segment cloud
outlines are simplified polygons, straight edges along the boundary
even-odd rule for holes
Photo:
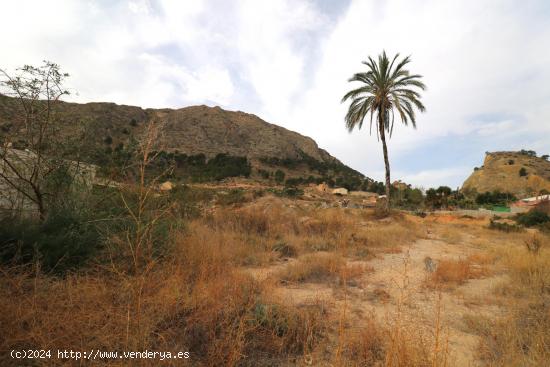
[[[384,170],[380,142],[365,129],[348,134],[343,121],[347,106],[339,100],[352,86],[346,79],[363,68],[361,61],[382,51],[412,55],[411,71],[423,74],[429,89],[423,94],[428,113],[418,116],[418,130],[398,125],[389,144],[390,159],[394,178],[410,179],[428,186],[459,183],[483,157],[478,155],[487,150],[526,148],[545,150],[550,136],[550,68],[550,51],[544,47],[550,37],[550,4],[542,0],[529,0],[519,7],[515,1],[458,2],[447,0],[400,1],[354,0],[331,2],[323,0],[284,0],[263,2],[250,0],[227,2],[216,0],[134,0],[111,2],[96,0],[80,1],[60,0],[52,3],[24,0],[9,0],[1,4],[0,41],[4,48],[0,67],[12,69],[26,63],[37,64],[44,58],[57,62],[71,74],[70,85],[75,101],[110,101],[147,107],[181,107],[193,104],[221,105],[226,108],[254,113],[265,119],[314,138],[321,146],[346,163],[372,177],[382,179]]]
[[[454,137],[483,136],[486,140],[477,140],[483,151],[502,142],[510,143],[510,137],[514,135],[516,142],[528,135],[530,139],[522,141],[538,147],[550,137],[548,102],[550,94],[546,84],[550,79],[550,72],[544,65],[550,61],[550,52],[540,47],[550,36],[550,26],[539,13],[548,6],[542,2],[531,2],[519,11],[511,2],[458,2],[432,0],[420,2],[390,1],[353,1],[347,12],[324,44],[323,59],[317,71],[313,87],[306,92],[300,107],[291,118],[296,124],[301,123],[304,132],[311,135],[331,152],[366,173],[383,171],[381,150],[375,136],[369,136],[366,132],[356,133],[360,138],[348,136],[343,127],[345,108],[337,103],[343,94],[353,86],[344,81],[354,72],[363,68],[359,62],[369,55],[376,55],[384,49],[391,54],[398,51],[405,55],[412,54],[411,71],[423,74],[429,89],[424,94],[428,113],[418,116],[418,130],[398,125],[390,142],[390,160],[399,161],[426,145],[432,145],[439,140]],[[447,173],[447,167],[434,167],[429,160],[422,160],[408,167],[395,166],[395,174],[405,169],[429,172],[432,167]],[[514,115],[515,119],[488,122],[470,121],[469,115],[495,113],[502,115]],[[452,157],[460,147],[451,143],[432,153]],[[449,176],[430,176],[444,180]],[[450,158],[447,164],[451,167],[455,164]],[[432,185],[445,182],[432,181]]]
[[[434,183],[440,182],[443,185],[450,185],[449,182],[455,182],[458,180],[462,180],[470,175],[472,171],[472,167],[452,167],[454,168],[449,168],[430,170],[425,170],[413,173],[401,172],[396,172],[402,180],[416,187],[426,188],[435,187]],[[450,187],[454,189],[456,187],[452,186]]]

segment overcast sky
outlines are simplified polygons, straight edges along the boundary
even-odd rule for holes
[[[349,134],[344,125],[345,105],[340,104],[341,97],[354,85],[346,81],[354,73],[365,69],[361,61],[384,50],[391,54],[413,55],[409,70],[423,75],[428,88],[424,95],[427,112],[418,116],[417,129],[398,125],[388,145],[393,179],[400,179],[417,186],[460,186],[475,166],[481,166],[485,151],[529,149],[550,154],[550,1],[488,1],[476,0],[466,1],[300,0],[264,1],[194,0],[66,1],[5,1],[0,2],[0,67],[10,69],[26,64],[38,64],[43,58],[58,63],[71,75],[69,82],[73,102],[108,101],[145,107],[180,107],[203,104],[254,113],[265,120],[314,138],[320,146],[350,166],[377,180],[383,179],[383,162],[380,145],[367,129]]]

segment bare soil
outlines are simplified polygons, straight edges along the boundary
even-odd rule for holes
[[[287,259],[266,267],[246,269],[259,281],[274,282],[274,294],[283,301],[299,306],[322,302],[331,312],[335,334],[342,319],[348,329],[363,327],[368,319],[373,316],[380,320],[386,320],[395,316],[398,311],[405,322],[415,325],[427,333],[434,329],[438,307],[442,318],[441,323],[448,342],[450,366],[478,366],[475,356],[479,340],[478,336],[467,331],[463,320],[464,316],[472,314],[493,317],[497,317],[504,312],[496,302],[492,302],[489,295],[493,289],[507,280],[506,276],[497,272],[478,279],[470,279],[466,283],[450,288],[428,287],[430,274],[427,270],[424,261],[425,257],[430,257],[437,263],[443,260],[460,260],[476,254],[483,254],[479,247],[468,243],[474,237],[465,233],[459,243],[450,243],[440,238],[437,227],[429,227],[427,238],[415,241],[412,245],[403,247],[400,253],[379,253],[374,259],[367,261],[348,259],[350,265],[362,265],[373,270],[356,279],[345,282],[346,286],[337,285],[333,282],[298,283],[292,284],[277,282],[276,276],[283,269],[298,260]],[[446,216],[434,221],[446,223],[460,221],[456,217]],[[321,364],[321,355],[317,361]]]

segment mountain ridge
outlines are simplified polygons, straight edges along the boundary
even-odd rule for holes
[[[214,158],[219,154],[246,157],[257,171],[267,167],[265,162],[292,162],[291,167],[282,167],[292,176],[317,176],[322,173],[312,169],[311,162],[340,169],[363,180],[367,177],[344,164],[318,145],[312,138],[264,120],[256,115],[247,112],[225,110],[218,106],[212,107],[204,105],[189,106],[175,109],[171,108],[145,108],[109,102],[98,102],[80,103],[59,101],[56,106],[56,117],[68,136],[80,125],[89,126],[93,131],[90,137],[94,146],[109,151],[119,147],[127,146],[132,137],[139,136],[147,122],[162,122],[160,132],[160,145],[164,151],[188,155],[204,155],[206,159]],[[11,97],[0,95],[0,135],[17,133],[17,119],[23,114],[17,100]],[[95,163],[94,157],[90,157],[91,163]]]

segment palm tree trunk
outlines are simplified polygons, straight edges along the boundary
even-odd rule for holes
[[[384,159],[385,167],[385,179],[386,183],[385,187],[386,199],[386,210],[389,211],[390,207],[390,167],[386,143],[385,134],[384,124],[380,121],[379,126],[380,137],[382,142]]]

